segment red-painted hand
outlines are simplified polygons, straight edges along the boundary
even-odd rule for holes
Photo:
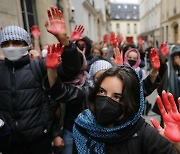
[[[143,45],[143,41],[142,37],[139,36],[138,39],[139,46],[142,46]]]
[[[56,43],[56,47],[54,43],[52,46],[48,45],[48,49],[47,49],[48,51],[46,59],[46,67],[49,68],[57,68],[59,65],[61,61],[61,56],[64,50],[64,46],[60,47],[60,43],[58,43],[57,45]]]
[[[82,33],[83,33],[85,28],[84,27],[83,25],[79,25],[79,26],[76,25],[72,33],[71,34],[71,38],[74,40],[80,40],[82,37]]]
[[[164,123],[165,126],[164,129],[162,128],[156,120],[152,119],[151,121],[155,128],[159,131],[161,135],[165,136],[166,138],[172,142],[180,142],[180,114],[177,109],[177,107],[175,103],[173,95],[170,92],[167,96],[167,94],[164,90],[162,93],[162,97],[164,104],[163,104],[161,99],[160,96],[157,96],[157,101],[158,107],[162,116]],[[180,97],[178,100],[178,104],[180,105]]]
[[[48,13],[49,22],[47,21],[46,20],[45,26],[47,30],[47,31],[56,36],[59,34],[64,34],[62,35],[66,34],[66,28],[65,23],[64,21],[62,12],[55,7],[50,7],[52,8],[47,11]]]
[[[123,38],[121,34],[118,34],[117,36],[117,40],[118,44],[122,44],[121,43],[123,40]]]
[[[123,65],[123,54],[122,50],[121,52],[117,46],[114,50],[115,60],[114,61],[116,65]]]
[[[117,45],[117,37],[116,39],[115,34],[116,33],[112,32],[110,34],[110,45],[116,47]]]
[[[107,43],[109,39],[109,35],[107,34],[106,33],[103,37],[103,42],[106,43]]]
[[[160,67],[160,62],[159,57],[157,53],[154,48],[152,48],[150,54],[150,60],[152,64],[152,67],[155,69],[159,69]]]
[[[168,48],[166,43],[164,42],[163,41],[160,47],[160,52],[161,52],[163,56],[167,56],[168,55],[170,51],[169,48]]]
[[[31,32],[34,38],[38,38],[40,35],[40,31],[37,25],[33,25],[31,28]]]

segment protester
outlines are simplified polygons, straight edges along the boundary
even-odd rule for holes
[[[1,96],[0,105],[0,118],[4,120],[5,125],[0,132],[0,151],[4,153],[37,153],[52,154],[52,148],[51,144],[52,140],[52,129],[54,121],[54,112],[56,105],[56,103],[51,102],[51,100],[46,92],[42,89],[42,81],[46,74],[46,66],[45,60],[41,59],[37,60],[32,60],[29,58],[28,51],[30,43],[30,37],[28,33],[23,29],[17,26],[6,26],[0,33],[0,43],[2,51],[5,57],[5,61],[0,61],[1,75],[0,98]],[[62,64],[58,68],[58,79],[60,76],[62,81],[69,81],[80,72],[80,62],[78,52],[75,47],[73,48],[72,44],[65,44],[64,52],[62,55]],[[63,59],[68,55],[73,56],[75,64],[70,63],[66,60]],[[61,36],[62,44],[66,42],[64,35],[60,32],[56,31],[57,36]],[[50,32],[52,24],[51,25],[47,25]],[[64,101],[69,100],[70,97],[68,95],[66,100]],[[53,20],[51,17],[51,21]]]
[[[105,72],[103,74],[98,80],[95,84],[94,88],[91,92],[88,100],[90,104],[90,108],[86,110],[79,114],[77,118],[73,129],[73,133],[78,153],[95,153],[99,154],[106,153],[124,153],[122,154],[131,153],[136,153],[140,154],[149,153],[170,153],[174,154],[176,152],[172,144],[167,140],[159,135],[157,131],[152,127],[148,124],[145,121],[141,116],[144,108],[144,95],[142,86],[140,80],[138,76],[134,70],[127,66],[121,66],[117,68],[111,68]]]
[[[170,53],[170,55],[167,54],[167,55],[163,57],[167,57],[168,57],[167,62],[167,64],[165,63],[162,70],[161,71],[163,75],[161,75],[163,79],[159,87],[158,88],[158,94],[161,96],[162,91],[164,90],[173,94],[177,107],[179,107],[178,103],[177,102],[178,98],[180,95],[180,79],[179,81],[180,75],[180,57],[179,59],[180,51],[180,47],[178,46],[174,46],[174,44],[171,48]],[[160,113],[157,104],[155,103],[152,110],[156,113],[160,115]],[[162,116],[161,119],[161,126],[163,126]],[[166,59],[164,58],[165,60],[162,61],[165,61],[166,63]]]
[[[133,49],[129,49],[128,52],[127,50],[124,56],[124,64],[128,65],[132,67],[139,73],[141,80],[145,79],[146,75],[145,69],[144,71],[142,68],[140,68],[141,59],[140,54],[138,50],[134,48],[131,48]]]

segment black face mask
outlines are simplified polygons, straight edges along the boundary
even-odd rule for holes
[[[77,47],[82,51],[83,51],[85,47],[83,46],[85,45],[82,45],[78,44]]]
[[[129,63],[131,67],[135,65],[136,63],[136,61],[134,60],[128,60],[128,64]]]
[[[95,105],[95,115],[94,115],[96,120],[98,124],[106,126],[106,125],[111,124],[119,117],[123,114],[123,110],[122,105],[113,100],[109,97],[105,96],[96,96]]]

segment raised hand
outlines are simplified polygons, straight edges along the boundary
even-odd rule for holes
[[[50,22],[46,21],[45,26],[47,30],[47,31],[56,36],[59,35],[66,35],[66,28],[65,23],[64,21],[62,12],[55,7],[51,7],[51,8],[47,10],[49,21]]]
[[[150,60],[152,64],[153,69],[154,69],[158,70],[160,67],[160,62],[159,57],[157,53],[154,48],[152,48],[150,54]]]
[[[57,68],[59,65],[61,61],[61,56],[64,50],[64,46],[60,47],[60,43],[56,44],[57,45],[53,44],[52,46],[48,45],[47,51],[48,49],[46,60],[46,67],[49,68]]]
[[[139,46],[142,46],[143,44],[143,40],[141,36],[138,37],[138,42]]]
[[[160,47],[160,51],[163,56],[167,56],[168,55],[170,51],[168,47],[167,46],[166,42],[162,42]]]
[[[117,65],[123,65],[123,52],[120,51],[118,47],[117,46],[114,50],[114,57],[115,55],[114,63]]]
[[[117,37],[116,39],[115,34],[116,33],[112,32],[110,34],[110,45],[116,47],[117,45]]]
[[[85,28],[84,27],[83,25],[79,25],[78,27],[77,24],[72,32],[70,37],[74,40],[78,40],[82,39],[82,33],[83,33]]]
[[[118,34],[116,38],[117,38],[118,45],[119,43],[120,45],[123,40],[123,38],[121,34]]]
[[[31,28],[31,32],[34,38],[38,38],[40,35],[40,31],[37,25],[33,25]]]
[[[177,109],[177,107],[175,103],[173,95],[171,93],[167,94],[164,90],[162,93],[162,97],[164,104],[163,104],[161,99],[160,96],[157,96],[157,101],[158,107],[162,116],[164,123],[164,128],[162,128],[156,120],[152,119],[151,120],[152,123],[154,127],[158,130],[161,135],[165,137],[172,142],[180,142],[180,114]],[[178,104],[180,105],[180,97],[178,100]]]
[[[106,33],[103,37],[103,42],[106,43],[107,43],[109,39],[109,35],[107,34]]]

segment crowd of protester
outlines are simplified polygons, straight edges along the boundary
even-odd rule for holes
[[[0,32],[0,46],[4,56],[0,57],[0,130],[0,151],[4,154],[71,154],[77,153],[82,154],[116,154],[120,153],[149,154],[171,154],[180,153],[180,115],[179,111],[180,101],[180,45],[175,43],[171,45],[166,42],[162,42],[160,46],[155,48],[152,41],[148,41],[148,46],[145,45],[145,41],[139,36],[137,44],[126,42],[121,34],[116,34],[112,32],[104,35],[101,42],[95,42],[88,37],[84,35],[85,27],[82,25],[77,25],[68,37],[62,12],[55,7],[50,7],[47,12],[48,20],[44,23],[48,33],[52,34],[59,42],[42,47],[40,43],[41,32],[37,25],[32,26],[31,31],[31,35],[21,27],[14,25],[4,26]],[[152,125],[148,124],[143,117],[143,113],[147,115],[151,107],[154,102],[147,102],[146,97],[150,95],[156,88],[158,93],[157,99],[157,103],[152,107],[152,111],[160,115],[161,119],[160,124],[156,119],[151,119]]]

